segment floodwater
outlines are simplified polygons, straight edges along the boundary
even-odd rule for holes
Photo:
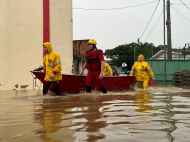
[[[157,87],[151,87],[147,90],[136,89],[133,91],[109,92],[105,95],[101,93],[95,92],[91,94],[69,94],[60,97],[47,95],[48,96],[43,97],[40,90],[24,90],[0,91],[0,142],[78,142],[82,141],[97,142],[147,142],[190,142],[190,89],[185,89],[169,86],[159,86]]]

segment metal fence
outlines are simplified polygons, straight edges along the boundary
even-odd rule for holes
[[[138,61],[137,60],[139,54],[143,54],[146,60],[147,59],[160,60],[164,59],[164,50],[159,48],[153,47],[151,48],[144,48],[146,49],[140,48],[135,48],[134,51],[134,61]],[[190,60],[190,51],[189,47],[187,48],[182,48],[176,49],[172,49],[172,60]],[[166,51],[166,59],[168,59],[167,54],[167,48]]]
[[[159,83],[157,84],[164,84],[164,51],[161,47],[158,51],[158,48],[153,48],[155,47],[149,48],[145,47],[145,50],[142,49],[144,48],[135,48],[134,51],[134,61],[135,63],[138,59],[138,55],[141,54],[143,54],[145,58],[144,60],[149,63],[154,73],[156,81]],[[190,47],[185,48],[185,47],[182,48],[176,49],[172,49],[172,60],[168,60],[167,55],[167,47],[166,50],[165,57],[166,61],[165,65],[166,69],[166,74],[165,83],[170,85],[171,84],[172,84],[173,73],[177,72],[175,71],[190,70]]]
[[[166,60],[166,83],[167,85],[171,85],[172,83],[173,73],[177,72],[175,71],[190,70],[190,61],[188,60]],[[162,60],[144,60],[149,64],[153,71],[155,76],[155,80],[159,83],[157,84],[164,84],[164,61]]]

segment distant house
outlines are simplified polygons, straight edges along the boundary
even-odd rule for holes
[[[186,50],[182,49],[172,49],[172,60],[185,60],[183,59],[188,60],[190,60],[190,49],[184,49]],[[153,57],[149,59],[158,60],[164,60],[164,50],[161,50],[158,52],[153,56],[151,56]],[[167,54],[167,50],[166,53],[166,59],[168,59]]]
[[[81,40],[73,40],[73,67],[72,72],[73,74],[78,75],[81,71],[83,67],[83,65],[85,62],[85,54],[88,49],[89,51],[88,47],[88,43],[89,39],[85,39]],[[84,72],[84,75],[88,74],[87,73],[86,69]]]
[[[80,55],[80,53],[86,53],[87,50],[89,50],[88,47],[88,43],[89,39],[85,39],[81,40],[73,40],[73,53],[76,55]]]
[[[112,63],[111,59],[107,58],[104,56],[104,58],[105,62],[112,66],[113,66],[113,61]]]

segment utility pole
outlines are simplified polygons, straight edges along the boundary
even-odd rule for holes
[[[167,51],[168,59],[171,60],[172,60],[172,52],[171,37],[171,23],[170,8],[170,0],[167,0],[167,23],[166,21],[167,29],[167,45],[168,49],[167,47],[168,53]]]
[[[163,20],[163,26],[164,32],[163,30],[164,33],[164,37],[163,35],[164,39],[164,86],[166,83],[166,58],[165,45],[165,0],[163,0],[163,13],[164,11]]]
[[[139,37],[137,41],[138,43],[139,54],[141,54],[140,51],[140,40]]]

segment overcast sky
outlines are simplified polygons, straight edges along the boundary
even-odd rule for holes
[[[76,40],[87,39],[94,38],[97,42],[97,47],[105,51],[107,49],[113,49],[119,45],[126,44],[133,42],[137,42],[138,37],[142,43],[147,42],[153,43],[157,46],[163,44],[163,0],[145,0],[73,0],[73,39]],[[172,48],[176,48],[183,47],[186,43],[190,43],[190,0],[182,0],[182,2],[179,0],[170,0],[171,4],[171,17],[172,39]],[[159,5],[148,27],[142,36],[142,34],[146,27],[159,1]],[[187,7],[182,4],[183,1]]]

